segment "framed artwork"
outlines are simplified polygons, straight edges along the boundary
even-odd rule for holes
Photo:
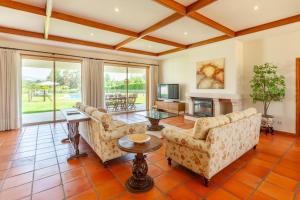
[[[199,89],[224,89],[224,80],[225,62],[225,58],[220,58],[218,59],[214,59],[205,61],[197,62],[196,65],[196,88]]]

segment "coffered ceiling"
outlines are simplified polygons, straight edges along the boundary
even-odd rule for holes
[[[300,0],[276,0],[276,4],[273,0],[178,0],[64,0],[0,0],[0,32],[7,34],[12,34],[21,36],[48,40],[54,43],[69,43],[94,48],[106,49],[150,56],[159,56],[240,36],[300,21]]]

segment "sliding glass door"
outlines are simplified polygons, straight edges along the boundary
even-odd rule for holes
[[[109,112],[116,112],[139,111],[147,109],[147,97],[148,99],[147,90],[147,83],[148,69],[145,67],[129,67],[124,65],[106,64],[104,67],[104,72],[105,94],[105,101],[106,107]]]
[[[34,124],[51,122],[61,120],[64,118],[61,116],[60,109],[73,107],[77,101],[81,101],[81,63],[79,62],[58,61],[53,59],[29,58],[23,58],[22,61],[22,124]]]
[[[131,110],[146,110],[147,108],[147,72],[146,68],[128,67],[128,104],[129,102],[128,109]]]
[[[74,106],[76,102],[81,102],[81,63],[76,62],[56,61],[55,62],[55,81],[56,85],[55,90],[55,100],[56,120],[62,120],[64,119],[62,115],[61,114],[60,109],[66,108],[70,108]]]

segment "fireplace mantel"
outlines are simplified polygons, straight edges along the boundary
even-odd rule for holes
[[[193,97],[206,98],[219,99],[240,100],[241,98],[241,96],[237,94],[233,94],[219,93],[189,93],[188,96],[189,98]]]
[[[214,107],[213,111],[213,115],[216,116],[223,114],[228,114],[226,113],[222,113],[221,105],[222,107],[224,103],[225,102],[231,106],[231,112],[239,111],[242,109],[241,96],[237,94],[216,93],[189,93],[188,96],[189,110],[188,114],[189,112],[188,118],[191,119],[191,116],[194,116],[194,112],[193,98],[201,98],[212,99],[213,101],[213,107]]]

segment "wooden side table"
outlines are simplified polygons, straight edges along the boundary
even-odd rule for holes
[[[144,153],[148,153],[157,150],[162,146],[161,142],[159,138],[155,136],[149,135],[152,138],[148,142],[140,144],[129,141],[127,136],[122,137],[118,141],[118,147],[122,150],[126,152],[132,153],[136,153],[135,159],[133,160],[132,175],[127,181],[126,183],[126,187],[129,191],[137,193],[138,192],[144,192],[150,190],[153,186],[154,185],[153,178],[148,175],[147,174],[148,170],[148,166],[146,160],[145,161],[146,155],[145,156]]]
[[[62,109],[61,111],[67,122],[68,132],[68,138],[63,139],[61,142],[71,142],[74,148],[75,152],[75,154],[69,157],[68,160],[80,157],[87,156],[87,154],[85,153],[81,153],[79,152],[79,148],[80,134],[78,129],[80,121],[81,122],[90,120],[90,117],[89,117],[75,108],[71,108],[69,109]],[[78,114],[67,114],[70,112],[78,112]]]

